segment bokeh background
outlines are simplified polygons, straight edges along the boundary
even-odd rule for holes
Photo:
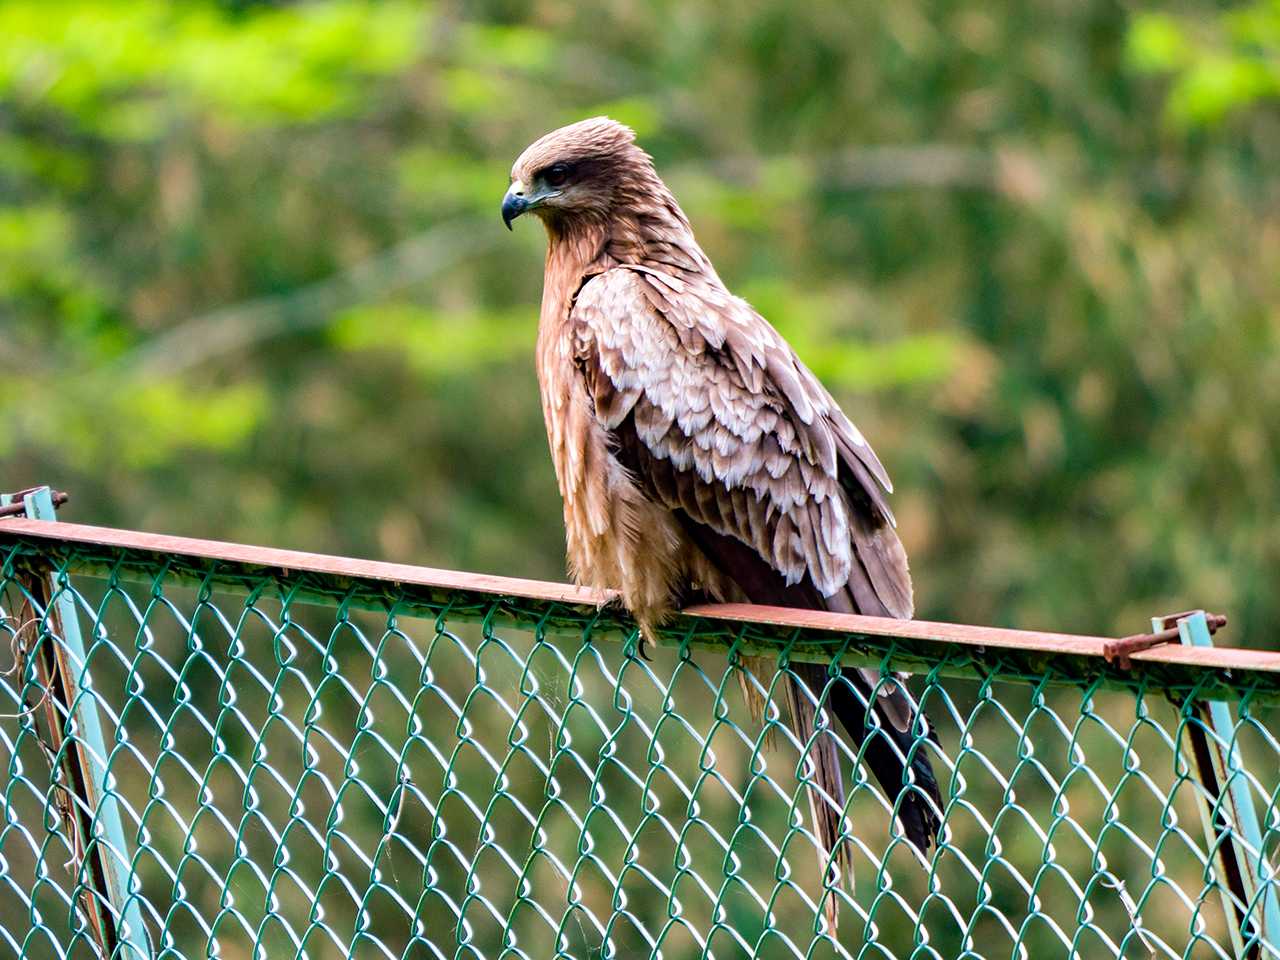
[[[603,112],[635,126],[724,278],[787,334],[875,444],[898,484],[896,505],[925,617],[1077,631],[1137,632],[1151,615],[1198,604],[1233,616],[1232,640],[1269,646],[1280,611],[1280,185],[1280,4],[1041,2],[753,3],[485,3],[6,0],[0,14],[0,487],[48,482],[73,494],[66,519],[518,575],[563,576],[560,512],[531,367],[544,241],[535,221],[505,232],[497,214],[510,162],[531,139],[560,123]]]
[[[789,337],[872,441],[897,483],[894,504],[914,568],[921,617],[1119,635],[1145,629],[1151,615],[1202,606],[1231,615],[1230,642],[1274,647],[1280,588],[1280,2],[1119,4],[1099,0],[677,3],[217,2],[213,0],[3,0],[0,4],[0,490],[47,482],[72,493],[66,520],[560,580],[564,576],[560,504],[546,448],[532,362],[545,242],[535,221],[505,232],[497,214],[512,158],[555,125],[603,112],[634,126],[683,205],[720,273]],[[1165,777],[1174,766],[1141,701],[1066,689],[1051,699],[1103,780],[1075,787],[1072,811],[1093,830],[1121,797],[1125,820],[1149,840],[1167,828],[1119,749],[1128,735]],[[1053,769],[1074,776],[1062,734],[1031,687],[999,686],[999,705],[975,682],[947,682],[952,708],[927,700],[952,757],[965,739],[1007,771],[1030,736]],[[150,698],[168,716],[178,696],[158,664],[183,662],[190,629],[159,617],[146,652]],[[664,684],[684,669],[679,703],[694,723],[712,723],[709,695],[667,651],[654,668]],[[255,707],[266,695],[240,677],[247,720],[240,753],[281,734]],[[244,649],[202,625],[226,653],[285,673],[251,617]],[[969,766],[963,800],[982,812],[1006,809],[1004,785]],[[1046,848],[1013,817],[1001,840],[1009,860],[1040,868]],[[1147,883],[1153,870],[1116,831],[1098,833],[1123,876]],[[369,650],[351,641],[342,673],[358,695],[378,685]],[[1083,883],[1098,869],[1092,849],[1059,836],[1058,861]],[[382,807],[354,799],[348,824],[374,847],[383,828]],[[954,843],[983,864],[987,840],[959,811],[948,821]],[[361,747],[375,797],[390,804],[395,772],[374,749]],[[475,718],[477,739],[505,750],[510,720],[496,710]],[[1028,772],[1018,797],[1051,820],[1058,801]],[[1098,887],[1101,926],[1125,932],[1130,917],[1118,898]],[[1202,870],[1178,850],[1161,854],[1193,898]],[[361,696],[324,705],[336,730],[356,729]],[[1144,915],[1178,933],[1189,921],[1156,893]],[[745,749],[717,742],[725,777],[748,781]],[[473,682],[461,655],[439,682],[462,702]],[[633,682],[639,711],[664,712],[661,685]],[[193,882],[186,899],[215,913],[223,888]],[[1007,916],[1029,909],[1014,883],[992,885]],[[440,797],[441,772],[425,760],[414,772],[424,796]],[[394,879],[412,903],[424,884],[403,856]],[[933,925],[940,955],[957,955],[960,937],[942,918]],[[278,713],[296,723],[317,701],[294,690]],[[402,834],[424,848],[434,823],[415,812]],[[216,682],[194,684],[204,717],[218,716]],[[186,724],[180,751],[200,759],[209,737]],[[1044,887],[1046,911],[1075,912],[1070,892]],[[580,750],[596,763],[598,731],[578,716]],[[911,926],[885,922],[890,948],[910,951]],[[388,675],[410,683],[419,664],[404,649]],[[904,872],[901,888],[915,904],[927,891],[922,873]],[[493,777],[479,766],[462,788],[485,799]],[[156,847],[176,851],[186,838],[152,823]],[[324,609],[305,619],[320,637],[340,634]],[[288,740],[270,747],[281,770],[301,761]],[[472,821],[450,812],[464,848],[479,842]],[[796,760],[784,750],[767,761],[786,783]],[[383,939],[401,945],[409,930],[395,911]],[[1275,751],[1249,744],[1265,784]],[[219,835],[201,841],[214,860],[232,851]],[[626,755],[641,770],[649,747],[639,737]],[[859,818],[874,843],[884,843],[884,822]],[[495,689],[515,699],[511,677],[494,667]],[[640,892],[646,916],[664,917],[664,903]],[[1055,956],[1058,941],[1042,930],[1029,941]],[[381,719],[403,741],[404,718],[393,709]],[[239,783],[228,781],[226,808],[240,815]],[[411,628],[417,651],[433,634],[426,620]],[[551,839],[572,853],[576,832],[557,828]],[[755,851],[747,866],[768,875],[775,864]],[[166,767],[172,797],[193,786]],[[18,863],[19,832],[9,831],[4,856]],[[599,850],[619,861],[625,844],[613,836]],[[294,893],[286,906],[304,917],[311,899]],[[741,931],[759,931],[759,917],[734,914]],[[136,744],[155,732],[134,712]],[[1184,790],[1181,823],[1199,823]],[[698,754],[672,741],[673,764]],[[632,825],[640,806],[613,799]],[[699,658],[719,678],[724,658]],[[546,782],[521,782],[536,802]],[[1147,956],[1135,937],[1124,956]]]

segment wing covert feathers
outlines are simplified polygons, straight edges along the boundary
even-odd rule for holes
[[[653,471],[636,479],[669,508],[683,510],[694,520],[750,546],[793,586],[808,576],[824,599],[844,591],[857,611],[903,617],[911,616],[911,579],[884,495],[889,480],[870,446],[776,331],[743,301],[726,293],[718,283],[696,283],[646,267],[618,266],[589,279],[579,291],[570,316],[573,355],[599,419],[609,431],[632,431]]]

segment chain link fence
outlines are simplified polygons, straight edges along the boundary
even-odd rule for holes
[[[650,661],[637,655],[632,624],[603,598],[575,588],[23,520],[0,520],[0,635],[14,654],[1,681],[0,953],[22,957],[145,957],[697,958],[1280,957],[1276,865],[1280,858],[1280,655],[1165,646],[1134,653],[1127,668],[1101,657],[1101,639],[830,618],[722,610],[680,617]],[[782,677],[798,661],[861,663],[914,672],[909,684],[938,734],[917,744],[930,752],[944,801],[941,842],[924,858],[900,834],[884,796],[842,738],[849,793],[843,819],[856,855],[852,888],[825,886],[806,801],[806,748],[787,727]],[[740,700],[738,663],[745,654],[777,658],[764,724],[753,724]],[[1208,641],[1203,616],[1179,623],[1184,639]],[[825,923],[825,897],[838,900],[839,929]]]

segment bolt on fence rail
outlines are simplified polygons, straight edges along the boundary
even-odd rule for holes
[[[715,958],[1280,957],[1276,862],[1280,861],[1280,654],[1211,647],[1203,613],[1177,619],[1184,645],[1127,643],[1127,670],[1102,639],[745,607],[700,608],[676,620],[651,662],[637,656],[633,624],[603,595],[586,589],[33,520],[0,519],[0,629],[15,657],[0,683],[0,754],[7,773],[0,802],[0,945],[17,957],[146,957]],[[920,740],[940,778],[944,825],[939,845],[924,858],[900,834],[887,801],[846,744],[844,825],[856,853],[854,888],[824,888],[805,795],[806,749],[787,728],[781,677],[797,661],[903,668],[938,737]],[[777,657],[764,724],[754,725],[739,700],[737,664],[745,654]],[[825,926],[824,897],[838,900],[839,930]]]

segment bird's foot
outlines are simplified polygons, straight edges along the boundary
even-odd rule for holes
[[[609,591],[597,604],[597,612],[622,613],[626,612],[626,608],[623,602],[621,594],[615,591]]]

